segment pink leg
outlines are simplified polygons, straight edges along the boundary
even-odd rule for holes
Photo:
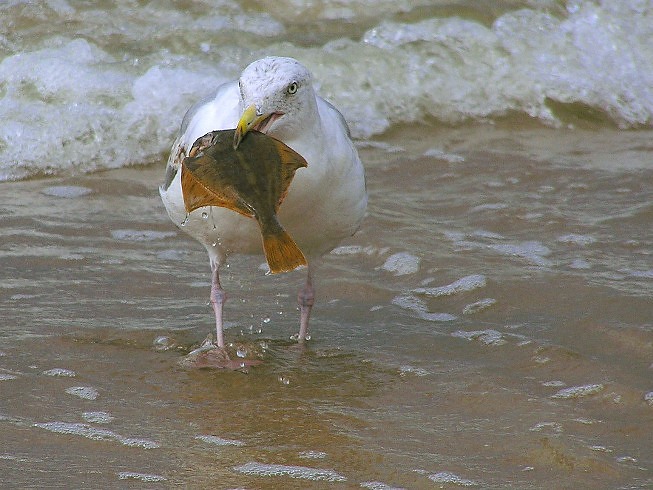
[[[226,293],[222,288],[219,279],[218,264],[213,263],[211,264],[212,270],[212,277],[210,301],[214,310],[216,323],[216,339],[215,344],[222,349],[225,345],[223,330],[223,305],[226,299]]]
[[[305,285],[300,291],[298,295],[298,302],[300,310],[300,328],[298,336],[298,342],[303,344],[307,339],[308,327],[310,314],[315,300],[315,289],[312,283],[311,273],[309,268]]]

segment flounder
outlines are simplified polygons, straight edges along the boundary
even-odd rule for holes
[[[258,221],[261,232],[264,252],[271,273],[287,272],[308,264],[302,252],[278,220],[277,213],[285,197],[297,169],[308,166],[302,156],[280,141],[257,131],[250,131],[235,150],[233,145],[235,129],[211,131],[195,141],[181,166],[181,184],[185,208],[188,213],[205,206],[217,206],[227,208]]]

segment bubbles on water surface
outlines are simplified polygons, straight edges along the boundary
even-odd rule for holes
[[[138,480],[138,481],[150,483],[167,481],[167,478],[160,475],[143,473],[137,472],[124,471],[117,474],[120,480]]]
[[[332,470],[326,469],[319,469],[300,466],[295,466],[276,464],[267,464],[256,462],[251,462],[233,468],[236,471],[248,475],[268,477],[275,476],[286,476],[291,478],[315,481],[342,482],[347,481],[346,477]]]
[[[412,375],[420,377],[426,376],[430,374],[426,369],[421,368],[408,365],[402,365],[399,369],[400,376],[404,377],[408,375]]]
[[[377,481],[365,481],[360,484],[360,488],[365,488],[371,490],[407,490],[402,487],[396,487]]]
[[[491,307],[497,303],[497,300],[492,298],[486,298],[467,305],[463,309],[463,314],[470,315],[478,313]]]
[[[83,399],[90,400],[96,400],[99,396],[99,392],[95,388],[84,386],[77,386],[71,387],[66,389],[65,392]]]
[[[198,435],[194,438],[201,441],[206,443],[218,446],[244,446],[245,442],[239,440],[229,439],[224,438],[213,435]]]
[[[392,304],[413,312],[420,318],[424,320],[436,322],[446,322],[455,320],[459,317],[448,313],[432,313],[428,311],[428,308],[425,302],[419,298],[413,295],[408,294],[399,296],[392,299]]]
[[[172,337],[161,335],[163,336],[157,336],[153,341],[153,348],[158,351],[167,351],[173,349],[177,347],[176,341]]]
[[[63,186],[53,186],[47,187],[41,191],[45,195],[62,198],[77,198],[85,196],[90,194],[93,192],[92,189],[86,187],[69,185]]]
[[[542,386],[551,387],[561,387],[566,386],[566,383],[562,381],[558,380],[551,380],[553,381],[541,382]]]
[[[118,229],[120,230],[111,230],[111,236],[117,240],[139,242],[160,240],[176,236],[176,232],[163,232],[151,230]]]
[[[462,163],[466,160],[463,156],[446,152],[441,149],[436,148],[432,148],[424,152],[423,155],[424,157],[433,158],[445,161],[449,163]]]
[[[644,395],[644,399],[649,405],[653,406],[653,391],[652,391],[650,392],[649,392]]]
[[[101,411],[96,411],[92,412],[83,412],[82,415],[85,421],[90,423],[105,424],[112,422],[116,418],[109,413]]]
[[[118,434],[108,429],[93,427],[89,425],[80,423],[54,422],[47,422],[45,423],[35,423],[34,426],[40,428],[56,433],[63,434],[75,435],[87,438],[92,440],[107,441],[115,441],[130,447],[139,447],[145,449],[151,449],[158,448],[159,444],[151,440],[127,437]]]
[[[528,431],[535,432],[542,432],[559,433],[563,433],[563,428],[561,424],[557,422],[540,422],[531,427]]]
[[[487,345],[502,345],[507,343],[502,333],[492,329],[486,329],[488,330],[470,331],[465,331],[459,330],[452,333],[451,336],[461,338],[468,340],[475,340]]]
[[[323,459],[327,458],[328,454],[326,452],[322,451],[306,450],[307,451],[302,451],[298,453],[298,456],[303,459]]]
[[[568,244],[583,246],[584,247],[592,244],[596,242],[595,238],[591,236],[572,233],[565,235],[559,236],[557,239],[558,242]]]
[[[515,257],[526,260],[528,262],[534,265],[544,267],[549,267],[553,266],[553,262],[545,257],[551,254],[551,250],[540,242],[536,241],[526,241],[526,242],[502,244],[492,244],[487,247],[494,250],[504,256]]]
[[[591,265],[587,260],[579,258],[576,259],[575,259],[569,264],[569,268],[577,270],[586,270],[591,269]]]
[[[70,370],[62,368],[54,368],[42,372],[41,374],[46,376],[59,377],[74,377],[77,375],[75,371]]]
[[[434,297],[447,296],[463,292],[471,291],[475,289],[482,288],[486,286],[487,281],[485,276],[478,274],[474,274],[462,278],[450,284],[444,286],[429,288],[417,288],[412,291],[417,294],[422,294]]]
[[[613,451],[613,449],[600,445],[592,445],[588,447],[593,451],[605,453],[612,453]]]
[[[589,385],[576,386],[563,389],[551,396],[551,398],[560,399],[571,399],[580,398],[596,394],[601,392],[605,388],[603,384],[587,384]]]
[[[447,484],[452,484],[467,487],[479,486],[479,483],[472,480],[461,477],[451,472],[443,471],[431,475],[427,478],[436,483]]]
[[[396,276],[406,275],[415,273],[419,270],[420,258],[407,252],[399,252],[390,256],[381,267],[381,269],[389,272],[393,272]]]
[[[638,462],[637,458],[630,456],[624,455],[626,456],[621,456],[616,458],[617,463],[628,464],[635,464]]]

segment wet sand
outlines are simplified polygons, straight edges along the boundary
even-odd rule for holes
[[[265,277],[260,258],[234,257],[225,272],[227,340],[244,355],[264,361],[246,372],[183,369],[178,362],[211,331],[208,260],[201,246],[172,226],[158,197],[157,187],[163,176],[163,164],[84,175],[1,183],[0,292],[0,472],[5,488],[165,488],[179,485],[196,488],[649,488],[653,483],[653,257],[653,177],[650,132],[593,129],[568,131],[505,125],[400,129],[373,143],[360,144],[370,192],[369,213],[360,232],[323,260],[317,278],[318,297],[308,349],[301,350],[288,338],[297,330],[296,291],[304,280],[301,273]]]

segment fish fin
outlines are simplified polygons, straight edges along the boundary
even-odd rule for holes
[[[306,259],[301,251],[294,241],[284,229],[280,228],[273,233],[267,233],[263,235],[263,247],[267,262],[271,273],[289,272],[307,264]]]
[[[185,159],[182,165],[181,172],[181,179],[182,193],[186,210],[189,213],[201,207],[210,206],[218,206],[230,209],[248,217],[253,217],[252,211],[243,205],[241,201],[233,190],[228,186],[216,179],[212,181],[206,182],[208,178],[202,175],[203,179],[201,179],[194,173],[190,170],[186,164],[190,159]],[[202,156],[194,160],[199,161],[201,165],[207,165],[211,164],[211,159],[207,156]]]
[[[275,210],[277,210],[285,198],[296,171],[300,168],[304,168],[308,166],[306,160],[299,154],[283,143],[275,139],[274,140],[276,150],[281,162],[280,170],[279,195]]]

